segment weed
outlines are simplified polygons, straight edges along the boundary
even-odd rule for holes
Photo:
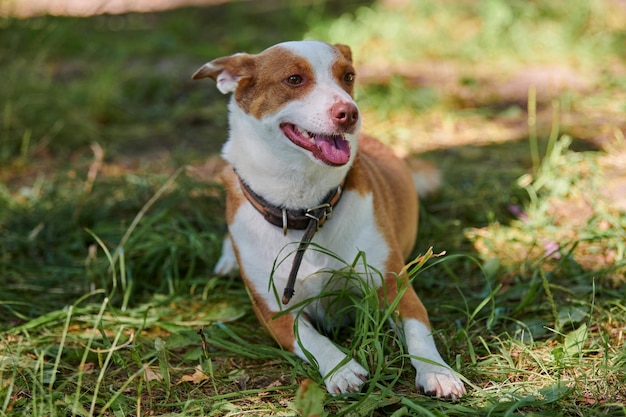
[[[609,1],[506,2],[501,0],[446,2],[420,0],[405,2],[306,2],[286,9],[281,2],[239,2],[200,9],[79,19],[47,16],[23,20],[4,18],[0,21],[0,70],[4,76],[0,96],[0,310],[0,415],[300,415],[434,415],[530,415],[565,416],[624,415],[626,301],[624,294],[626,223],[619,197],[624,137],[623,9]],[[429,311],[441,355],[466,377],[470,395],[457,402],[437,401],[417,394],[399,332],[387,323],[393,307],[379,309],[373,292],[345,293],[357,308],[335,307],[354,316],[352,328],[330,334],[344,350],[370,370],[371,378],[361,394],[336,398],[326,395],[317,369],[277,347],[253,316],[245,289],[239,280],[211,276],[225,229],[222,187],[186,174],[183,165],[201,165],[206,156],[217,152],[227,133],[225,99],[213,90],[193,87],[188,76],[206,60],[240,51],[257,52],[279,41],[303,36],[351,45],[361,83],[357,92],[365,129],[404,154],[423,151],[440,166],[446,182],[437,195],[421,203],[420,232],[415,254],[447,251],[416,269],[414,283]],[[368,263],[363,254],[336,273],[367,288],[367,277],[353,272]]]

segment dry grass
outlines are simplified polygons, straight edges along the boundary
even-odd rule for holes
[[[2,69],[7,81],[0,91],[3,125],[0,131],[0,271],[0,306],[5,314],[0,321],[0,415],[307,415],[425,415],[535,415],[558,416],[624,415],[625,250],[624,75],[621,23],[626,13],[619,2],[457,2],[419,1],[384,1],[336,12],[335,4],[314,3],[270,13],[239,2],[214,8],[173,11],[159,15],[100,16],[85,20],[54,18],[3,21]],[[253,52],[281,39],[302,37],[316,37],[353,46],[361,82],[358,97],[367,129],[405,155],[420,152],[442,168],[445,183],[439,194],[423,202],[417,255],[431,247],[448,255],[430,261],[416,273],[415,284],[431,314],[437,342],[445,358],[467,378],[470,394],[460,402],[437,401],[415,393],[411,372],[393,330],[378,322],[380,311],[359,302],[363,316],[352,330],[337,335],[340,344],[371,369],[373,377],[362,394],[340,398],[326,396],[316,369],[277,348],[256,322],[240,279],[210,276],[224,231],[223,190],[212,182],[219,163],[214,157],[225,136],[225,101],[220,95],[187,80],[195,68],[207,59],[244,49]]]

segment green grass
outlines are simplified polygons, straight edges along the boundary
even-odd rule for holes
[[[0,105],[0,416],[137,416],[316,415],[377,416],[395,415],[586,416],[625,414],[626,348],[623,334],[626,324],[626,214],[618,203],[623,182],[625,88],[623,9],[608,1],[507,2],[502,0],[447,2],[420,0],[402,4],[313,2],[293,7],[287,2],[246,2],[152,14],[74,18],[48,17],[0,21]],[[188,78],[204,61],[242,50],[255,52],[281,40],[313,37],[352,45],[361,79],[357,93],[366,129],[404,154],[423,152],[422,157],[435,161],[444,174],[444,188],[421,204],[420,234],[414,255],[428,261],[413,267],[413,282],[429,311],[441,354],[467,381],[469,396],[457,402],[434,400],[415,392],[413,372],[398,334],[386,322],[390,309],[379,309],[374,292],[366,290],[356,305],[354,326],[331,333],[342,348],[370,370],[371,379],[359,395],[328,397],[315,367],[278,348],[258,323],[239,278],[212,276],[225,230],[223,189],[214,181],[214,156],[226,136],[226,99],[209,85],[192,83]],[[524,76],[534,69],[566,68],[575,81],[558,88],[534,86]],[[357,282],[368,278],[352,273],[352,263],[367,263],[364,253],[338,273]]]

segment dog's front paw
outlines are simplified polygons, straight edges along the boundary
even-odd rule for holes
[[[326,380],[326,386],[329,393],[333,395],[348,393],[358,392],[367,379],[368,373],[364,368],[353,359],[331,374]]]
[[[467,393],[463,383],[453,371],[446,367],[433,365],[428,365],[426,370],[417,373],[416,382],[417,388],[422,390],[425,394],[439,398],[458,399]]]

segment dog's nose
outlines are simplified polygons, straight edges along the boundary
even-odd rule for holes
[[[330,115],[334,123],[339,127],[346,129],[352,128],[358,122],[359,116],[358,110],[355,104],[347,102],[338,102],[333,105],[330,110]]]

